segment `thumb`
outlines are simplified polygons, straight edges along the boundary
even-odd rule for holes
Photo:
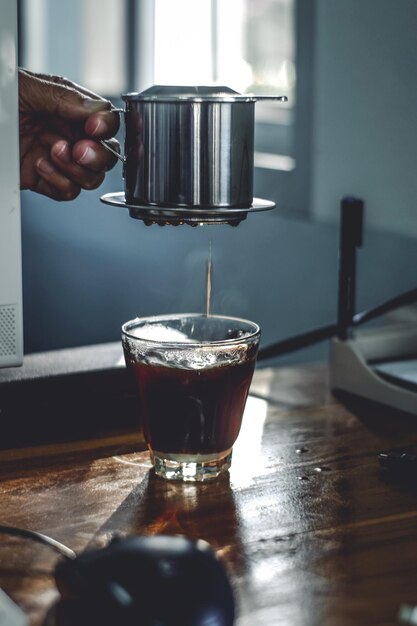
[[[94,98],[84,93],[74,84],[69,81],[60,82],[57,77],[43,77],[19,69],[19,108],[21,112],[49,113],[71,121],[82,121],[87,119],[93,112],[110,110],[111,106],[109,101]]]

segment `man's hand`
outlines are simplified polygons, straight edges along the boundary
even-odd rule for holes
[[[113,149],[119,152],[119,145],[114,136],[119,126],[119,117],[117,112],[112,111],[110,102],[83,88],[60,77],[39,75],[20,68],[19,73],[20,168],[21,189],[29,189],[58,200],[71,200],[77,197],[82,189],[95,189],[103,182],[106,172],[115,165],[117,159],[98,142],[105,138]]]

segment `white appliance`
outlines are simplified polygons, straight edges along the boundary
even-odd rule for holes
[[[369,329],[343,341],[334,337],[330,344],[330,386],[332,390],[346,392],[375,402],[381,405],[412,414],[417,416],[417,361],[415,357],[417,350],[417,323],[388,324],[381,328]]]
[[[8,367],[22,364],[23,358],[22,274],[21,269],[21,221],[20,208],[18,98],[17,53],[17,0],[1,0],[0,7],[0,136],[1,140],[0,161],[0,367]]]

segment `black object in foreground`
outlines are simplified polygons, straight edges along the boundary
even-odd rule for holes
[[[55,624],[69,626],[90,626],[95,623],[104,626],[205,626],[232,626],[234,619],[234,602],[232,590],[225,570],[208,543],[201,540],[193,541],[181,536],[155,535],[114,539],[106,548],[85,552],[73,560],[62,561],[56,566],[55,579],[62,598],[55,608]]]

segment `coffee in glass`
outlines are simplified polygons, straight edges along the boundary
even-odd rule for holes
[[[260,335],[259,325],[237,318],[197,314],[176,314],[135,319],[122,326],[122,339],[126,362],[134,374],[142,412],[145,437],[156,474],[169,479],[202,481],[214,478],[230,467],[233,446],[239,433],[243,414],[255,366]]]

